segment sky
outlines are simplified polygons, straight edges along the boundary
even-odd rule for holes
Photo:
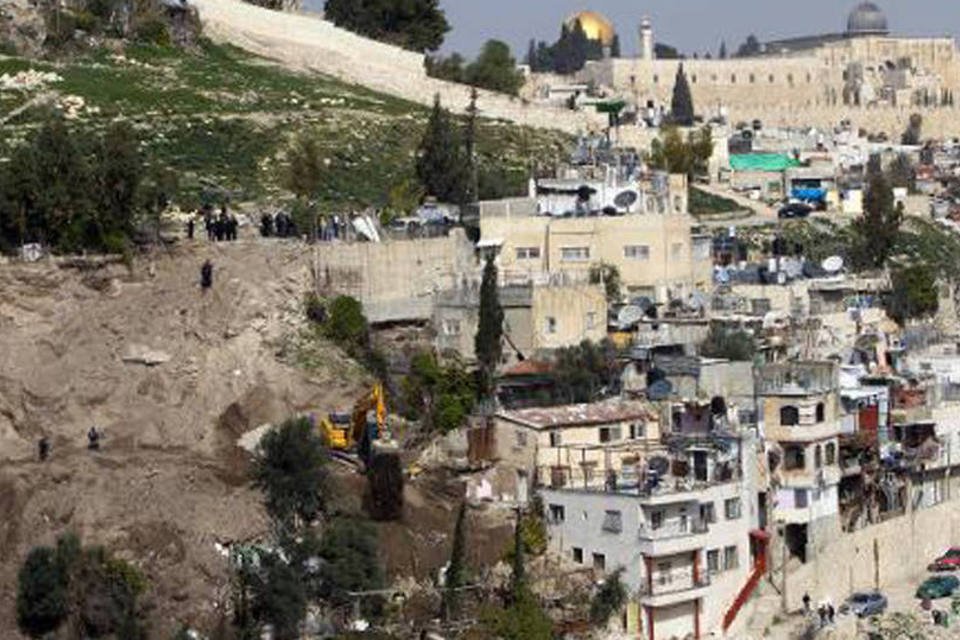
[[[613,23],[619,35],[625,55],[632,55],[637,50],[637,27],[642,16],[650,15],[657,41],[675,46],[688,55],[710,51],[715,55],[722,39],[726,39],[729,50],[734,50],[752,32],[762,41],[794,36],[844,31],[848,13],[857,2],[853,0],[460,0],[439,0],[452,27],[442,50],[445,54],[456,51],[472,58],[487,39],[496,38],[509,43],[519,59],[525,55],[530,38],[552,42],[557,39],[563,19],[578,10],[589,9],[605,14]],[[891,30],[897,34],[939,36],[960,34],[960,2],[956,0],[874,0],[887,14]]]

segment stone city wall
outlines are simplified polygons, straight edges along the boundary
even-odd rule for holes
[[[423,55],[371,40],[338,28],[316,16],[273,11],[237,0],[195,0],[206,34],[216,41],[227,42],[256,54],[299,68],[318,72],[423,105],[431,105],[437,93],[443,104],[454,112],[463,113],[470,102],[470,87],[427,77]],[[532,104],[521,99],[481,89],[478,98],[479,113],[484,117],[507,120],[523,125],[561,130],[575,133],[603,126],[607,118],[591,112],[574,112]]]

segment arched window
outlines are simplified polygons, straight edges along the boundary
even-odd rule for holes
[[[788,405],[780,408],[780,422],[781,426],[795,426],[799,424],[799,411],[797,407]]]
[[[737,80],[736,74],[731,74],[731,82],[732,84],[736,84]]]
[[[825,405],[821,402],[816,405],[815,419],[817,423],[821,423],[825,421]]]
[[[751,84],[755,83],[755,74],[751,73],[750,75],[749,73],[749,81]]]
[[[815,468],[818,469],[822,467],[822,450],[821,445],[816,445],[815,449],[814,458]]]
[[[836,463],[836,445],[833,443],[828,443],[826,446],[826,454],[825,463],[828,465],[832,465]]]
[[[775,81],[775,76],[772,74],[768,75],[769,83],[773,84]]]

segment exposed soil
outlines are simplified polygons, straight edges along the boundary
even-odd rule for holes
[[[53,543],[58,535],[73,529],[87,544],[102,543],[143,569],[152,585],[147,597],[155,634],[162,638],[181,621],[206,626],[218,619],[217,606],[227,600],[228,568],[213,544],[258,538],[268,531],[259,494],[247,485],[247,455],[234,445],[238,436],[245,431],[307,409],[327,411],[350,404],[363,387],[363,374],[334,347],[322,347],[325,365],[312,372],[292,366],[277,357],[286,338],[300,331],[300,301],[310,282],[309,251],[300,245],[250,240],[228,245],[191,244],[137,262],[130,268],[117,264],[86,271],[51,264],[0,264],[0,637],[15,637],[15,589],[17,568],[33,545]],[[215,265],[214,288],[205,294],[199,289],[199,266],[208,257]],[[170,358],[154,367],[123,359],[143,348]],[[86,451],[86,431],[95,424],[105,433],[100,452]],[[45,464],[36,461],[37,440],[45,434],[52,444],[52,456]]]

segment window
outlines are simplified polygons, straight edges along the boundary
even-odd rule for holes
[[[707,569],[708,573],[713,574],[718,573],[720,568],[719,561],[719,549],[707,550]]]
[[[823,402],[816,404],[815,417],[817,423],[821,423],[825,421],[825,406]]]
[[[787,77],[787,81],[790,86],[793,86],[794,82],[794,79],[793,74],[788,74]]]
[[[561,260],[569,262],[579,262],[588,261],[590,258],[590,252],[589,247],[561,247]]]
[[[753,84],[754,82],[755,84],[755,74],[751,73],[750,75],[749,73],[749,83]]]
[[[565,522],[565,510],[563,505],[551,504],[549,507],[550,522],[556,524]]]
[[[822,449],[820,445],[816,445],[814,455],[814,459],[815,469],[820,469],[822,466]]]
[[[595,570],[604,571],[605,569],[605,555],[598,553],[594,553],[592,557],[593,559],[593,566]]]
[[[663,510],[658,510],[650,512],[650,525],[652,530],[656,530],[661,528],[663,524],[664,514]]]
[[[588,330],[594,329],[596,326],[596,312],[588,312],[586,315],[586,325]]]
[[[773,74],[770,74],[768,78],[769,79],[769,83],[773,84],[775,82],[775,78]]]
[[[726,571],[738,568],[739,565],[738,550],[736,546],[728,546],[724,548],[724,557],[723,562],[724,570]]]
[[[691,74],[691,82],[694,84],[698,83],[697,82],[697,74]]]
[[[574,562],[578,564],[583,564],[583,548],[573,547],[572,550],[572,557]]]
[[[713,502],[705,503],[700,504],[700,517],[703,522],[707,524],[712,524],[716,522],[715,506]]]
[[[443,322],[443,331],[444,335],[451,336],[456,336],[460,335],[461,331],[461,324],[459,320],[455,319],[444,319]]]
[[[672,581],[672,563],[668,561],[657,563],[657,583],[660,585],[669,585]]]
[[[557,331],[557,321],[555,317],[547,317],[545,321],[545,330],[547,334],[555,334]]]
[[[828,443],[825,450],[826,452],[826,456],[825,463],[828,465],[832,465],[836,463],[836,445],[833,443]]]
[[[615,442],[621,440],[622,436],[621,429],[619,426],[614,427],[599,427],[599,441],[602,443]]]
[[[521,447],[525,447],[527,444],[527,434],[525,431],[517,430],[516,433],[516,440],[517,446]]]
[[[780,408],[780,422],[781,426],[795,426],[799,424],[799,411],[797,407],[788,405]]]
[[[643,245],[628,245],[624,247],[624,257],[631,260],[646,261],[650,259],[650,250],[649,246]]]
[[[535,259],[540,259],[540,247],[520,247],[516,249],[516,257],[518,260]]]
[[[642,423],[632,423],[629,427],[630,439],[641,439],[645,437],[645,425]]]
[[[680,195],[676,195],[673,199],[674,205],[674,213],[683,213],[683,199]]]
[[[736,84],[737,80],[736,74],[731,74],[730,78],[730,82],[733,84]]]
[[[622,519],[621,512],[616,510],[606,510],[604,521],[602,527],[602,531],[610,533],[622,533]]]
[[[795,508],[800,508],[800,509],[808,507],[808,497],[806,489],[794,489],[794,504]]]
[[[805,454],[803,446],[793,445],[789,445],[784,448],[784,468],[787,470],[801,470],[805,468]]]
[[[562,437],[561,432],[557,431],[550,431],[549,434],[549,439],[550,447],[557,447],[561,446],[562,442]]]
[[[724,506],[725,508],[725,518],[728,520],[732,520],[739,519],[741,516],[742,507],[740,497],[725,500]]]
[[[685,533],[688,531],[688,527],[689,523],[687,514],[685,509],[680,509],[678,524],[678,528],[680,533]]]
[[[653,82],[654,84],[658,84],[659,82],[659,77],[658,75],[654,75],[653,78]]]

